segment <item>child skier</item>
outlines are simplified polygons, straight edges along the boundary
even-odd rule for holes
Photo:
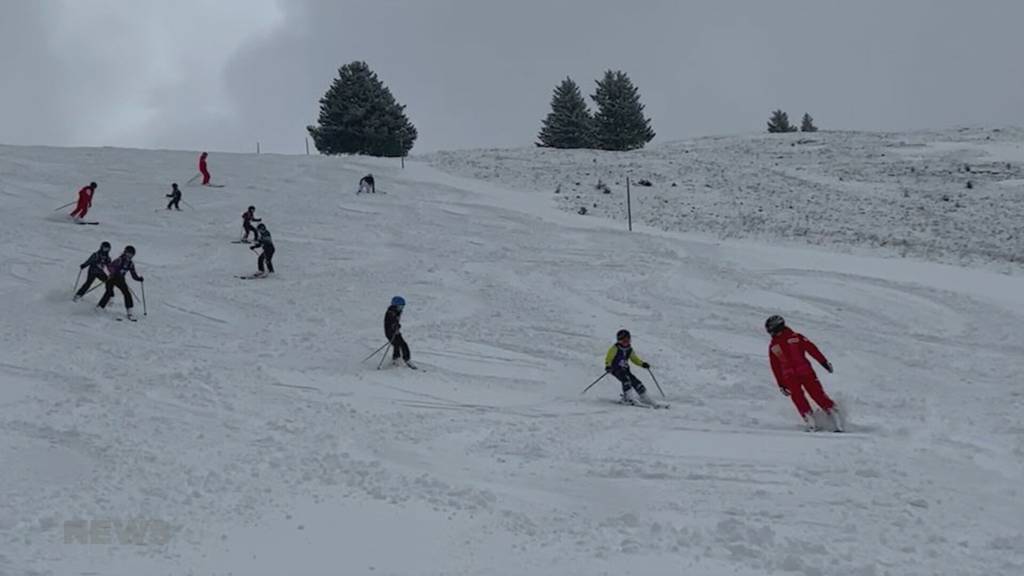
[[[133,279],[141,283],[145,279],[137,274],[133,261],[134,256],[136,252],[134,246],[128,245],[120,256],[109,264],[109,277],[106,282],[106,291],[96,307],[104,309],[113,296],[115,287],[119,289],[124,299],[126,310],[126,316],[130,319],[134,319],[132,314],[133,302],[132,294],[126,282],[126,274],[130,273]]]
[[[255,206],[249,206],[247,210],[242,214],[243,226],[243,233],[242,242],[248,242],[249,233],[252,232],[254,240],[258,240],[258,236],[257,229],[253,227],[252,222],[261,222],[261,219],[254,217]]]
[[[375,183],[374,178],[372,174],[368,174],[362,178],[359,182],[359,188],[357,193],[375,193]]]
[[[258,276],[265,275],[264,264],[266,264],[267,273],[274,273],[274,269],[272,261],[274,255],[275,249],[270,232],[262,222],[257,227],[257,236],[256,244],[250,247],[251,251],[262,247],[262,251],[258,259]]]
[[[645,387],[642,383],[630,370],[630,362],[645,369],[649,369],[651,365],[641,359],[631,347],[631,335],[628,330],[622,329],[617,332],[616,343],[611,346],[605,357],[605,370],[617,378],[622,383],[622,395],[620,400],[624,403],[635,404],[639,403],[655,406],[659,404],[647,396]],[[631,391],[636,390],[638,398],[633,398]]]
[[[86,280],[77,291],[72,300],[77,302],[88,292],[94,280],[98,279],[102,284],[108,280],[107,269],[111,262],[109,253],[111,246],[109,242],[103,241],[100,246],[99,250],[91,255],[85,262],[80,265],[80,269],[88,268],[87,276]]]
[[[172,190],[170,194],[166,195],[166,197],[171,198],[167,206],[167,210],[171,210],[172,206],[177,210],[180,211],[179,203],[180,203],[182,194],[176,183],[172,183]]]
[[[392,364],[400,367],[403,363],[408,367],[412,369],[417,369],[417,366],[411,362],[410,357],[411,356],[409,347],[401,333],[401,326],[400,322],[402,313],[405,305],[405,299],[399,296],[392,297],[391,303],[386,312],[384,320],[384,327],[385,335],[393,348]]]
[[[843,432],[843,427],[839,411],[835,404],[825,392],[813,368],[805,355],[810,355],[829,373],[833,372],[832,365],[814,344],[805,337],[786,326],[785,321],[781,316],[773,315],[766,320],[765,329],[772,336],[769,351],[770,365],[782,395],[789,396],[804,422],[808,431],[814,431],[818,429],[813,416],[812,409],[804,393],[805,389],[811,397],[832,419],[836,431]]]
[[[79,219],[84,218],[91,207],[93,197],[97,188],[97,184],[95,182],[91,182],[90,184],[80,189],[77,204],[75,210],[70,215],[70,217]]]
[[[210,179],[211,177],[207,165],[207,152],[202,152],[199,159],[198,166],[199,171],[203,177],[202,181],[202,185],[206,186],[210,184]]]

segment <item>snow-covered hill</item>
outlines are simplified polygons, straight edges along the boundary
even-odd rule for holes
[[[511,190],[438,172],[425,165],[314,157],[213,155],[209,164],[222,189],[182,188],[192,211],[166,213],[163,194],[193,174],[194,153],[0,147],[0,290],[0,575],[652,574],[853,576],[962,574],[1017,575],[1024,571],[1024,431],[1020,377],[1024,370],[1024,279],[1018,275],[737,240],[721,242],[643,227],[628,235],[617,222],[558,211],[550,191]],[[827,353],[837,369],[823,381],[849,412],[849,435],[801,433],[794,410],[770,379],[762,323],[769,313],[783,313]],[[70,298],[77,267],[103,240],[136,246],[149,312],[136,323],[117,322],[119,297],[105,313],[93,311],[97,291],[76,305]],[[616,406],[617,386],[606,379],[583,397],[578,392],[601,373],[603,355],[620,326],[631,328],[638,351],[650,361],[673,408],[655,411]],[[403,329],[423,370],[377,369],[362,359],[382,343],[383,310],[395,293],[408,299]],[[236,243],[241,211],[253,203],[277,242],[277,277],[252,282],[233,277],[255,269],[255,254]],[[50,213],[91,179],[100,184],[92,214],[100,226],[74,226]],[[371,170],[383,194],[354,196],[355,182]],[[487,169],[529,173],[505,160]],[[848,169],[867,174],[872,168],[847,160]]]
[[[631,178],[633,219],[665,230],[705,232],[720,238],[744,238],[826,246],[836,250],[871,249],[871,253],[921,257],[935,261],[1020,271],[1024,255],[1024,129],[965,130],[885,134],[844,132],[716,137],[666,144],[639,152],[617,153],[539,149],[440,152],[424,158],[440,169],[517,188],[554,194],[560,208],[576,213],[585,208],[588,215],[626,220],[625,178]],[[646,179],[651,187],[636,185]]]

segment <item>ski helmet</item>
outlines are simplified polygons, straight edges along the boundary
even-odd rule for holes
[[[89,186],[88,187],[92,189],[96,189],[97,187],[97,183],[95,182],[90,182]]]
[[[108,253],[111,248],[111,244],[107,241],[103,241],[100,246],[100,250]]]
[[[617,332],[616,336],[616,340],[619,341],[631,339],[631,335],[629,331],[625,329],[622,329]]]
[[[265,224],[261,223],[259,223],[257,227],[258,230],[265,230],[266,228]]]
[[[134,256],[136,252],[135,247],[132,245],[127,245],[124,250],[125,253]]]
[[[406,302],[404,298],[400,296],[394,296],[391,301],[391,305],[394,306],[404,307]]]
[[[255,210],[255,206],[251,206],[251,204],[248,208],[248,212],[249,210],[250,212]]]
[[[775,334],[784,328],[785,328],[785,321],[783,317],[779,315],[772,315],[766,320],[765,325],[766,331],[770,334]]]
[[[173,189],[177,189],[178,188],[178,184],[176,183],[172,183],[172,187]]]

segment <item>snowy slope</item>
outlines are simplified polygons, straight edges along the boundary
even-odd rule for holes
[[[549,191],[534,193],[446,175],[424,165],[310,157],[217,155],[210,167],[223,189],[182,188],[194,211],[167,213],[161,209],[171,180],[186,181],[195,167],[191,153],[2,147],[0,151],[0,240],[3,244],[0,367],[0,574],[393,574],[1016,575],[1024,571],[1024,430],[1022,405],[1024,278],[973,269],[737,241],[719,242],[645,228],[626,235],[619,223],[557,211]],[[850,413],[850,435],[800,433],[793,409],[770,380],[762,322],[773,311],[785,314],[830,356],[838,372],[823,381]],[[69,297],[77,266],[103,240],[136,245],[138,270],[146,277],[148,315],[136,323],[115,322],[121,300],[100,314]],[[601,357],[619,327],[629,327],[674,406],[656,412],[615,406],[616,386],[606,380],[581,397],[579,391],[601,373]],[[381,343],[383,310],[394,293],[408,298],[404,331],[424,370],[382,369],[359,361]],[[278,243],[277,277],[254,282],[232,277],[255,269],[255,255],[234,240],[246,205],[255,204]],[[100,183],[93,214],[101,226],[74,226],[49,215],[91,178]],[[372,170],[384,194],[353,196],[355,181]],[[67,542],[69,522],[92,522],[91,543]],[[140,541],[125,532],[134,522],[147,528]]]
[[[707,233],[720,238],[742,238],[827,246],[835,250],[918,257],[955,264],[966,264],[1019,272],[1024,261],[1024,236],[1019,225],[1024,219],[1024,129],[964,130],[906,133],[829,132],[712,137],[660,145],[642,151],[623,153],[539,149],[440,152],[424,158],[444,171],[553,195],[561,209],[577,213],[582,207],[592,216],[626,220],[625,178],[631,178],[633,219],[666,230]],[[649,180],[651,187],[637,186],[639,180]],[[596,188],[604,183],[610,194]]]

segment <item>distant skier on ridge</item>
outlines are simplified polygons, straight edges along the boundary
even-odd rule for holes
[[[808,431],[816,431],[818,428],[814,419],[812,409],[804,394],[805,390],[818,405],[831,417],[836,431],[843,432],[843,426],[838,409],[832,400],[825,392],[811,364],[805,356],[810,355],[829,373],[833,373],[833,367],[827,359],[813,343],[805,337],[789,328],[782,316],[774,315],[766,319],[765,328],[772,338],[769,348],[770,365],[780,390],[784,395],[789,396],[804,422]]]

